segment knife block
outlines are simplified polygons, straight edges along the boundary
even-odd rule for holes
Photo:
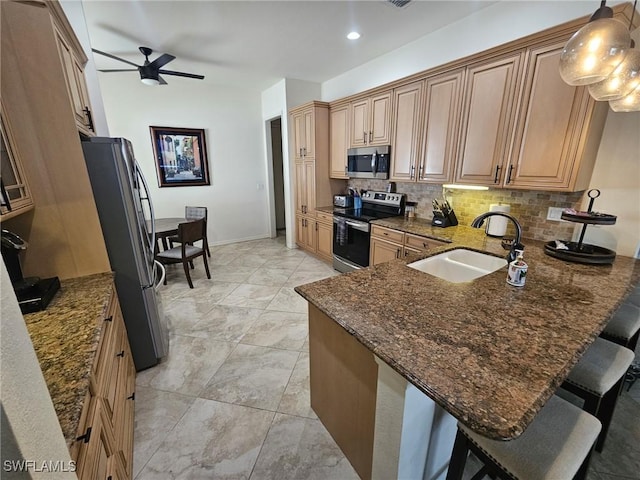
[[[438,211],[433,211],[434,216],[433,217],[431,224],[433,226],[445,228],[450,226],[454,226],[458,225],[458,221],[454,211],[450,210],[446,215],[444,212]]]

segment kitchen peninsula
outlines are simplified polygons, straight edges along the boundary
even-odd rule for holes
[[[396,473],[402,468],[402,450],[391,459],[380,460],[375,443],[394,434],[380,429],[392,422],[379,417],[392,413],[380,398],[386,388],[383,376],[393,375],[480,434],[497,439],[513,439],[521,434],[603,328],[612,314],[640,279],[640,262],[628,257],[618,257],[612,265],[604,266],[569,263],[544,255],[544,242],[525,240],[525,258],[529,265],[526,286],[520,289],[506,284],[506,268],[469,282],[454,284],[407,267],[408,263],[454,248],[464,247],[501,256],[506,254],[499,240],[485,236],[484,231],[461,225],[444,229],[431,227],[425,222],[386,219],[373,223],[449,243],[423,253],[297,287],[296,291],[309,301],[311,384],[311,404],[321,420],[343,450],[362,478],[380,477],[379,465],[391,462]],[[401,429],[394,449],[400,450],[407,427],[406,398],[404,416],[394,428]],[[414,416],[414,435],[423,428]]]

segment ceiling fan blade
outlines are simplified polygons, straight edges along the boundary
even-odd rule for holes
[[[175,56],[165,53],[151,62],[148,66],[152,68],[156,68],[158,69],[165,65],[176,58]]]
[[[96,49],[92,49],[93,52],[113,59],[126,63],[133,66],[138,67],[138,65],[134,63],[105,52],[100,51]]]
[[[121,72],[134,71],[138,71],[138,69],[100,69],[97,71],[102,72]]]
[[[173,71],[163,70],[159,70],[159,74],[160,73],[167,75],[179,76],[183,77],[199,79],[203,79],[206,78],[202,75],[192,74],[183,72]]]
[[[158,76],[158,80],[160,85],[167,85],[167,83],[159,74]]]

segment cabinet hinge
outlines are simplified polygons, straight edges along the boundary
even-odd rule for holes
[[[84,443],[88,443],[90,440],[92,429],[92,427],[88,427],[85,434],[76,438],[77,441],[81,441],[81,439]]]

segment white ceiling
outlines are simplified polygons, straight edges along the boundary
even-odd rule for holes
[[[403,8],[398,8],[383,0],[333,1],[255,1],[233,0],[229,1],[157,0],[82,0],[92,47],[126,59],[140,65],[145,58],[138,51],[138,46],[148,46],[154,50],[151,60],[161,53],[169,53],[178,57],[163,68],[205,75],[205,82],[217,85],[228,85],[251,89],[264,90],[283,78],[322,82],[430,33],[492,4],[497,1],[453,1],[415,0]],[[98,69],[129,68],[126,64],[98,55],[93,55]],[[169,83],[179,82],[186,87],[197,80],[164,76]],[[358,30],[363,36],[357,41],[346,40],[346,33]],[[132,81],[139,79],[137,72],[98,74],[130,76]]]

